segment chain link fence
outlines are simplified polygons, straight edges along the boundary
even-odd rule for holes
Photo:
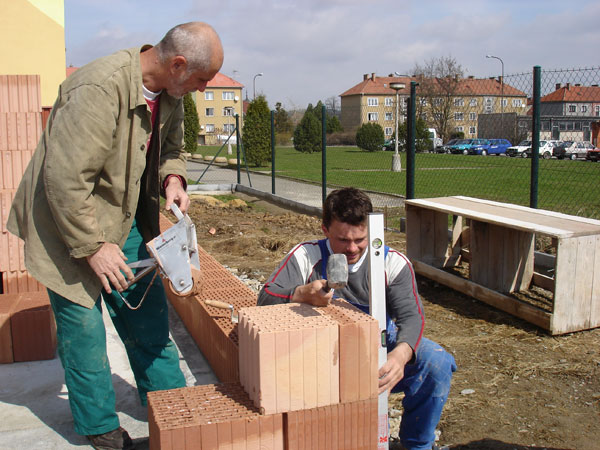
[[[374,122],[381,124],[387,141],[386,151],[365,152],[354,146],[326,146],[326,188],[353,186],[372,192],[375,207],[403,214],[403,201],[407,193],[407,156],[405,140],[409,107],[410,81],[417,81],[415,108],[417,134],[414,164],[414,198],[461,195],[530,206],[532,187],[535,181],[538,208],[592,218],[600,218],[600,197],[597,193],[600,176],[599,151],[595,151],[600,125],[600,68],[541,71],[539,121],[540,127],[539,164],[533,165],[532,143],[533,105],[533,72],[481,79],[471,77],[436,80],[405,78],[395,93],[389,89],[391,81],[398,81],[398,77],[383,77],[377,79],[386,89],[342,102],[341,122],[346,134],[363,123]],[[290,148],[277,147],[275,160],[277,177],[305,180],[315,184],[322,183],[320,154],[301,154]],[[396,116],[400,132],[397,158],[393,138],[396,134]],[[395,168],[394,159],[398,159],[402,170]],[[244,173],[242,183],[251,182]]]

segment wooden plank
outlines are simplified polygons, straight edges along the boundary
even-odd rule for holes
[[[541,288],[551,292],[555,292],[554,283],[554,278],[541,274],[537,272],[533,272],[532,283],[533,284]]]
[[[487,269],[489,262],[489,224],[481,221],[471,220],[470,230],[470,248],[471,260],[469,268],[469,277],[473,282],[484,286],[488,286],[488,269]]]
[[[460,260],[461,250],[462,246],[463,226],[463,217],[454,215],[452,221],[452,227],[450,231],[450,248],[447,256],[444,262],[443,267],[454,267],[459,264]]]
[[[568,332],[569,328],[571,301],[575,294],[575,283],[573,283],[573,270],[575,267],[577,256],[577,238],[559,240],[557,248],[557,253],[555,273],[555,291],[553,309],[552,323],[551,327],[559,333],[563,333]]]
[[[421,227],[421,216],[420,214],[422,210],[419,207],[407,205],[405,210],[406,212],[406,242],[407,256],[411,259],[420,260],[422,255],[420,251],[421,247],[420,243],[421,237],[420,231]]]
[[[433,265],[436,267],[443,267],[448,256],[449,250],[448,227],[448,215],[445,213],[434,212],[433,247]]]
[[[420,274],[460,292],[475,298],[496,308],[523,319],[537,326],[550,331],[554,334],[551,328],[551,314],[533,306],[522,302],[516,299],[494,291],[455,275],[451,274],[418,261],[412,261],[415,271]]]
[[[420,260],[428,264],[434,265],[435,255],[434,251],[435,231],[435,215],[433,210],[422,210],[420,213],[421,217],[420,238],[420,253],[421,257]]]
[[[422,200],[406,200],[404,205],[411,205],[462,216],[499,225],[531,232],[537,232],[556,237],[568,237],[600,233],[600,221],[592,219],[583,220],[576,216],[569,216],[559,217],[546,211],[522,207],[514,209],[512,204],[504,204],[490,205],[477,199],[472,199],[465,197],[445,197]]]
[[[589,329],[591,325],[593,270],[595,255],[595,246],[596,236],[577,237],[577,257],[573,269],[574,275],[573,279],[575,286],[574,296],[571,301],[570,316],[570,325],[576,329]]]
[[[600,235],[595,237],[594,252],[594,259],[593,266],[589,268],[590,272],[593,274],[592,285],[592,293],[590,317],[590,327],[600,327]]]
[[[510,229],[497,226],[498,225],[489,225],[488,230],[488,255],[487,264],[485,268],[487,271],[486,276],[487,282],[485,286],[491,289],[501,292],[512,292],[514,284],[515,272],[507,270],[505,256],[505,247],[512,245],[507,237],[507,233]]]

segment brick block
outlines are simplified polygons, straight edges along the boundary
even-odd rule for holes
[[[40,291],[20,293],[20,299],[11,317],[11,329],[13,345],[13,354],[15,362],[53,359],[56,351],[56,327],[47,292]]]
[[[283,418],[281,414],[265,416],[261,415],[239,383],[225,383],[224,384],[197,386],[171,390],[151,392],[148,396],[149,441],[151,450],[158,449],[168,450],[175,449],[264,449],[283,450]]]
[[[313,408],[339,402],[339,348],[337,323],[319,312],[319,308],[301,304],[284,304],[258,307],[249,307],[240,309],[240,322],[238,328],[238,334],[240,353],[240,381],[256,405],[266,414],[285,412],[295,409]]]
[[[17,294],[4,294],[0,296],[0,363],[10,363],[14,362],[13,353],[13,349],[11,327],[11,317],[21,297]]]

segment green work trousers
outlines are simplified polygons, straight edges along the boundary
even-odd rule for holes
[[[132,310],[126,306],[118,293],[114,291],[108,295],[104,290],[92,309],[78,305],[52,291],[48,290],[57,325],[58,352],[65,372],[65,379],[76,432],[82,435],[101,434],[114,430],[120,425],[115,409],[115,397],[106,345],[106,335],[102,314],[102,298],[125,348],[136,382],[141,402],[144,406],[147,402],[146,393],[152,391],[184,387],[186,382],[179,365],[179,357],[176,347],[169,337],[167,300],[161,281],[156,276],[140,309]],[[148,254],[135,221],[123,250],[128,262],[147,258]],[[153,278],[151,273],[121,294],[134,307],[138,304]]]

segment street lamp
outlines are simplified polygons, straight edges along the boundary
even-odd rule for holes
[[[400,156],[398,152],[398,122],[399,102],[399,98],[398,91],[405,88],[405,84],[398,82],[393,82],[389,84],[389,87],[395,90],[396,94],[396,98],[395,125],[395,151],[392,160],[392,171],[397,172],[401,172],[401,163]]]
[[[501,63],[501,134],[504,135],[503,122],[504,100],[504,94],[503,96],[504,86],[504,65],[503,60],[499,57],[487,54],[485,58],[491,58],[499,60]]]
[[[255,99],[256,95],[255,82],[257,77],[259,76],[263,76],[263,72],[256,74],[253,79],[253,99]]]

